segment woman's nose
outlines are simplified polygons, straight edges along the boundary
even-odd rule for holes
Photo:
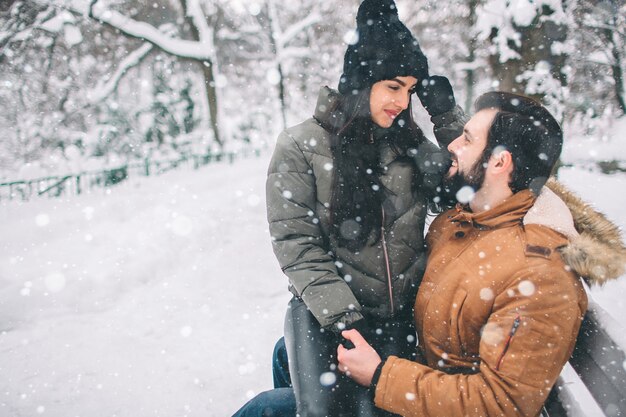
[[[395,105],[399,107],[403,110],[405,110],[408,108],[409,100],[409,96],[407,95],[403,95],[405,96],[395,98],[393,101]]]

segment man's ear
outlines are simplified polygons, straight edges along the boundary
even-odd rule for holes
[[[513,171],[513,162],[511,153],[507,150],[503,149],[496,149],[493,154],[492,158],[494,172],[500,172],[509,173]]]

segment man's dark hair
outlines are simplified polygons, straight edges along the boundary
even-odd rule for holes
[[[563,142],[563,133],[559,124],[546,108],[536,101],[527,97],[505,92],[492,92],[481,95],[475,102],[475,112],[485,109],[494,108],[498,110],[488,133],[487,143],[483,155],[488,160],[496,148],[502,147],[511,153],[514,165],[509,185],[514,193],[525,189],[529,189],[537,194],[550,175],[560,155]]]

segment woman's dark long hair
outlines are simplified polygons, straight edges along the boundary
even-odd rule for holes
[[[365,89],[354,95],[340,95],[331,115],[332,126],[325,126],[331,133],[331,147],[334,171],[332,183],[332,195],[330,209],[331,233],[337,240],[339,245],[357,251],[365,246],[372,232],[379,233],[382,223],[382,208],[384,200],[390,191],[385,188],[379,179],[383,171],[380,160],[381,146],[388,144],[396,155],[416,165],[413,157],[421,143],[427,140],[422,132],[412,118],[411,105],[396,118],[392,126],[386,129],[377,128],[371,117],[369,101],[371,89]],[[416,189],[420,183],[420,170],[415,167],[412,188]]]

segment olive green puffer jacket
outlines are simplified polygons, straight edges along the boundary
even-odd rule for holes
[[[387,144],[381,147],[381,162],[384,168],[381,183],[392,192],[383,205],[384,226],[380,234],[374,233],[366,245],[358,253],[339,246],[330,235],[330,212],[333,172],[333,160],[330,147],[330,133],[321,126],[330,118],[329,110],[338,94],[326,87],[321,90],[314,117],[281,132],[269,168],[266,186],[267,200],[267,213],[274,250],[282,269],[289,279],[291,292],[302,299],[323,328],[335,330],[339,323],[348,325],[364,317],[380,321],[402,314],[409,319],[417,288],[425,266],[424,235],[424,223],[427,212],[425,196],[411,190],[414,165],[399,158]],[[435,134],[443,147],[461,133],[465,118],[459,107],[434,119]],[[441,152],[434,144],[428,142],[421,145],[416,156],[417,165],[427,170],[432,158],[442,157]]]

